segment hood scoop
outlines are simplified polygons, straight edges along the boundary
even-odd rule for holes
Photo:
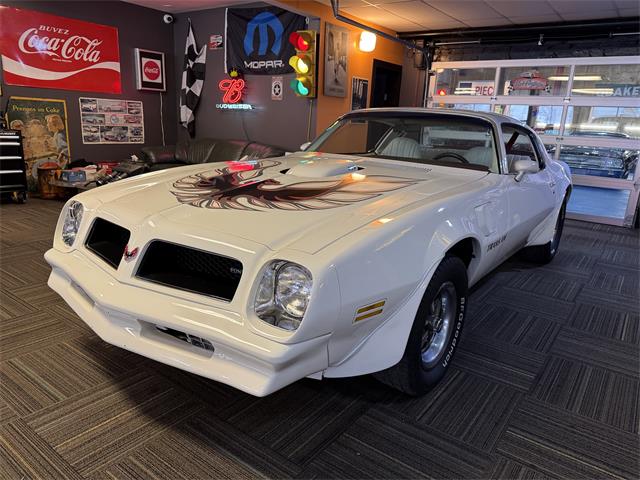
[[[354,161],[345,159],[337,159],[318,157],[308,160],[302,160],[289,169],[286,174],[307,178],[318,178],[339,176],[349,173],[355,172],[361,169]]]

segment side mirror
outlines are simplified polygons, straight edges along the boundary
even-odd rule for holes
[[[525,174],[536,173],[540,170],[537,162],[532,160],[516,160],[513,165],[513,169],[516,173],[515,179],[517,182],[521,181]]]
[[[312,143],[310,142],[306,142],[299,146],[301,151],[305,151],[309,146]]]

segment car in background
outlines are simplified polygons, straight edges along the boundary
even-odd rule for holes
[[[571,138],[584,137],[586,145],[564,145],[561,150],[561,157],[570,167],[573,174],[625,179],[633,179],[640,154],[640,149],[628,149],[615,147],[593,146],[588,145],[588,138],[630,139],[630,135],[620,132],[591,130],[573,130],[569,132]],[[551,147],[550,153],[555,152],[555,147]]]
[[[549,157],[535,132],[510,118],[493,113],[421,109],[371,109],[347,113],[301,151],[283,157],[193,165],[141,175],[81,193],[66,203],[56,227],[53,248],[44,255],[52,270],[48,283],[103,340],[147,357],[233,386],[261,397],[303,378],[344,377],[374,373],[379,380],[408,394],[421,395],[442,380],[459,345],[469,307],[469,288],[517,251],[534,263],[549,263],[558,252],[571,185],[569,167]]]

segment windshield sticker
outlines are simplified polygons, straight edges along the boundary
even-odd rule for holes
[[[280,165],[280,162],[266,160],[253,163],[251,169],[237,169],[232,166],[192,175],[175,181],[172,193],[180,203],[202,208],[262,211],[271,209],[286,210],[321,210],[333,208],[371,199],[388,192],[416,184],[422,180],[382,175],[367,175],[359,173],[350,173],[339,179],[325,180],[316,180],[286,184],[275,178],[260,179],[266,169]]]

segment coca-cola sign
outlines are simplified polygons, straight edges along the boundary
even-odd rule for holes
[[[157,81],[160,76],[160,68],[156,62],[152,60],[147,60],[144,65],[144,75],[146,80],[151,81]]]
[[[97,92],[121,93],[120,64],[119,60],[118,33],[116,28],[28,10],[6,7],[1,7],[0,12],[0,51],[5,82],[11,85]]]
[[[166,91],[164,64],[164,53],[136,48],[135,51],[136,73],[136,86],[138,90]]]

